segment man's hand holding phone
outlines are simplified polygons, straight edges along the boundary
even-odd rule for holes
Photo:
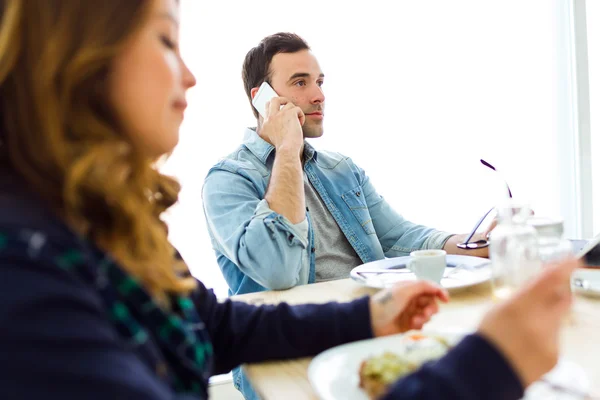
[[[258,133],[262,138],[270,143],[275,147],[277,152],[284,152],[288,151],[299,154],[303,146],[303,137],[302,126],[305,121],[305,116],[302,110],[285,97],[272,97],[268,100],[265,96],[269,97],[276,94],[266,82],[259,89],[252,102],[254,106],[260,113],[263,117],[263,121]],[[261,111],[261,105],[265,105]]]
[[[281,97],[275,97],[267,103],[266,119],[264,119],[259,134],[263,139],[269,142],[275,147],[277,152],[286,151],[292,151],[299,154],[303,145],[303,137],[302,126],[305,121],[305,116],[301,109],[293,104],[288,99]]]
[[[302,110],[286,98],[278,96],[268,83],[264,82],[253,97],[252,104],[262,116],[257,132],[260,137],[274,146],[276,151],[268,187],[264,197],[271,210],[285,217],[293,224],[298,224],[306,219],[306,207],[304,193],[303,170],[301,159],[303,148],[303,134],[302,127],[305,121],[305,116]]]

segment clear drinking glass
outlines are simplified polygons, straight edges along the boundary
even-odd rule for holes
[[[538,238],[535,228],[526,223],[531,214],[531,209],[527,205],[518,203],[511,199],[497,208],[498,212],[499,223],[490,235],[490,256],[492,272],[492,283],[493,295],[495,299],[502,300],[511,296],[513,292],[519,288],[539,272],[541,268],[541,262],[538,251]]]
[[[563,220],[558,218],[538,217],[537,216],[528,219],[527,223],[535,228],[538,238],[538,251],[540,259],[543,264],[551,263],[560,261],[573,256],[573,249],[570,241],[563,237]]]

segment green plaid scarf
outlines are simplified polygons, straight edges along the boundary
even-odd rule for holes
[[[54,249],[49,245],[43,246],[39,251],[46,254],[38,254],[36,259],[52,259],[59,268],[94,286],[104,302],[108,317],[125,342],[127,348],[133,351],[164,381],[178,393],[194,393],[206,398],[208,381],[213,367],[213,350],[209,335],[192,302],[188,297],[172,296],[172,312],[163,310],[144,289],[137,280],[126,273],[107,255],[80,238],[80,246],[63,251]],[[39,242],[41,233],[23,230],[15,232],[0,232],[0,249],[21,256],[31,251],[33,237]]]

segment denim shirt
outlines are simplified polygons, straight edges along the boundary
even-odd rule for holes
[[[220,267],[232,295],[267,290],[279,290],[315,282],[315,255],[310,211],[306,210],[306,219],[299,224],[293,224],[286,218],[270,209],[264,197],[267,190],[275,155],[275,148],[259,136],[254,129],[247,128],[242,146],[210,169],[203,186],[203,206],[212,243]],[[375,189],[366,174],[350,158],[334,152],[317,151],[305,141],[304,172],[356,252],[364,263],[390,257],[405,256],[416,249],[441,249],[451,234],[415,224],[405,219],[393,209]]]

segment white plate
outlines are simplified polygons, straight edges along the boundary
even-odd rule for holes
[[[383,288],[388,287],[399,281],[416,280],[416,276],[405,267],[412,257],[406,256],[380,260],[360,265],[351,270],[350,277],[360,283],[370,287],[379,288]],[[461,289],[479,284],[490,280],[491,276],[490,260],[478,257],[459,255],[446,255],[447,267],[441,282],[441,286],[449,290]],[[370,270],[383,270],[381,269],[394,270],[389,273],[369,273]],[[465,264],[460,270],[453,272],[453,267]]]
[[[592,269],[586,268],[584,269],[579,269],[574,272],[572,278],[572,287],[573,291],[581,294],[587,296],[600,298],[600,269]]]
[[[385,337],[365,340],[338,346],[321,353],[314,358],[308,367],[308,377],[311,384],[316,393],[321,400],[369,400],[366,394],[359,386],[359,368],[362,361],[370,356],[379,355],[386,351],[402,353],[404,346],[401,334]],[[577,388],[577,392],[586,392],[590,390],[590,382],[584,370],[576,364],[561,358],[558,365],[544,378],[560,386],[570,388]],[[582,398],[552,389],[546,384],[539,382],[530,386],[526,392],[525,400],[548,400],[553,399],[562,400]],[[465,334],[456,332],[448,331],[443,333],[430,332],[446,337],[452,343],[456,343]]]

